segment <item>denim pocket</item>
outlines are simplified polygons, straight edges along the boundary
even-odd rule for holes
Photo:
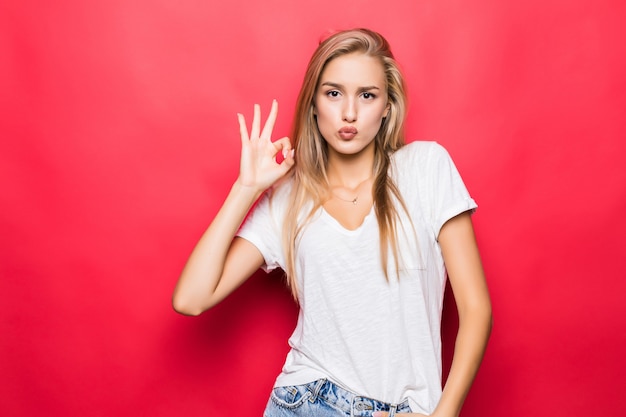
[[[287,386],[274,388],[271,395],[271,400],[277,405],[285,408],[294,409],[300,406],[312,396],[311,391],[307,389],[307,385],[299,385],[297,386]]]

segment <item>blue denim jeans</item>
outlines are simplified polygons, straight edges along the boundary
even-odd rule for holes
[[[324,378],[304,385],[281,387],[274,388],[263,417],[371,417],[374,411],[384,411],[389,412],[391,417],[396,413],[411,413],[407,398],[399,404],[391,404],[358,395],[343,389]]]

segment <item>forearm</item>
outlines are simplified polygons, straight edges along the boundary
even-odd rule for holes
[[[199,241],[190,256],[175,289],[172,302],[175,310],[183,314],[196,315],[216,304],[225,297],[260,267],[264,261],[262,255],[253,244],[242,239],[234,239],[236,233],[250,209],[262,192],[270,187],[278,180],[286,175],[295,164],[294,155],[289,138],[285,137],[273,142],[271,136],[278,110],[278,103],[274,100],[267,120],[262,129],[260,106],[255,104],[251,130],[249,134],[243,114],[238,114],[242,150],[239,176],[214,220]],[[280,152],[284,155],[282,162],[278,163],[275,156]]]
[[[451,368],[439,403],[433,415],[444,417],[455,417],[459,415],[464,401],[469,391],[478,370],[483,357],[491,330],[492,322],[491,308],[488,302],[483,305],[472,307],[471,311],[459,312],[460,319]]]
[[[262,192],[255,189],[243,186],[237,180],[231,189],[224,203],[211,223],[194,248],[182,272],[175,289],[173,297],[173,304],[176,311],[190,315],[196,315],[212,306],[211,299],[218,285],[223,272],[226,259],[230,246],[237,231],[251,207]]]
[[[439,417],[455,417],[459,415],[462,405],[476,375],[484,354],[491,329],[492,320],[491,303],[469,212],[465,212],[447,221],[440,231],[439,240],[448,276],[455,299],[459,316],[459,325],[452,364],[440,402],[433,414]]]

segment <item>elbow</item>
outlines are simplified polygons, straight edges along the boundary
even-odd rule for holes
[[[184,307],[180,307],[175,305],[173,307],[175,312],[185,316],[196,316],[200,315],[203,311],[193,309],[189,309]]]
[[[467,323],[473,327],[479,326],[475,328],[482,328],[481,333],[486,334],[486,338],[490,336],[493,326],[493,314],[491,304],[488,302],[484,303],[474,303],[458,310],[459,314],[459,318],[462,323]]]
[[[180,314],[187,316],[197,316],[204,312],[206,309],[202,308],[195,304],[190,302],[179,295],[174,294],[172,301],[172,306],[175,311]]]

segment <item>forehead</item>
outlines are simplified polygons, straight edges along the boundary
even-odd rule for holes
[[[347,86],[377,86],[382,89],[385,85],[385,75],[383,65],[379,59],[362,53],[350,53],[352,54],[343,55],[336,58],[327,63],[320,77],[319,84],[326,82],[330,82]]]

